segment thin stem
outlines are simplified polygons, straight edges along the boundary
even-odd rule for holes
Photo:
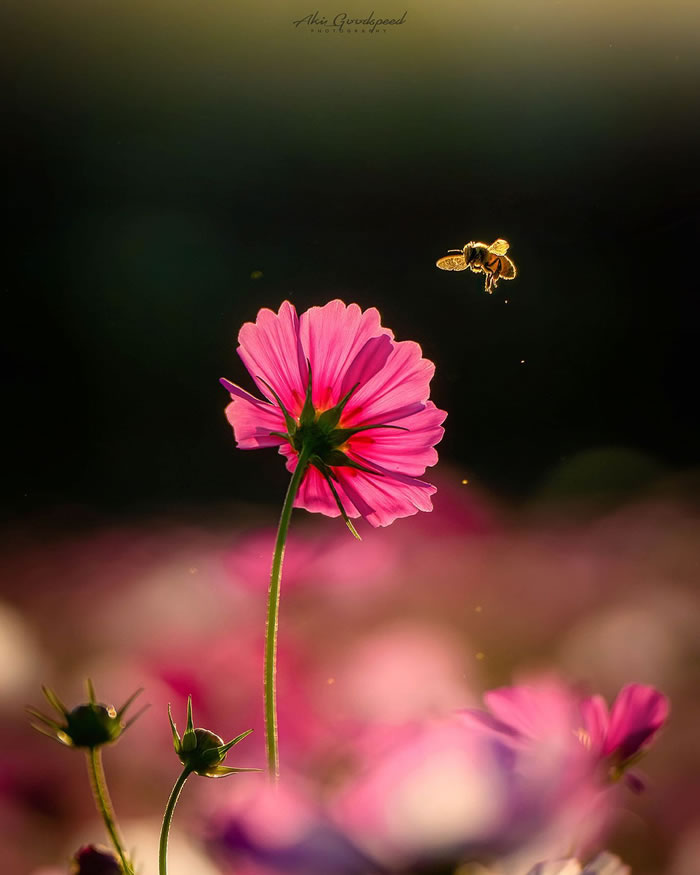
[[[302,447],[285,498],[280,518],[273,557],[268,596],[268,608],[265,641],[264,672],[264,706],[266,749],[269,774],[273,781],[277,781],[279,777],[279,762],[276,693],[276,665],[278,624],[281,576],[285,547],[294,501],[307,467],[310,453],[307,447]]]
[[[105,826],[120,860],[125,875],[134,875],[133,867],[124,849],[122,840],[119,833],[114,812],[108,791],[102,765],[101,747],[92,747],[86,753],[90,781],[96,805],[104,821]]]
[[[160,836],[159,853],[159,875],[167,875],[167,852],[170,827],[175,807],[183,787],[192,771],[186,766],[175,783],[168,800],[165,812]]]

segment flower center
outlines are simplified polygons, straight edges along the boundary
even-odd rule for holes
[[[340,447],[346,441],[348,436],[346,430],[333,428],[324,423],[318,416],[314,421],[300,424],[291,437],[291,444],[298,453],[305,446],[310,457],[316,457],[327,464],[332,464],[332,452]]]
[[[287,432],[271,432],[270,434],[287,440],[295,451],[304,457],[304,465],[310,465],[317,469],[324,478],[348,527],[355,537],[359,537],[344,508],[333,481],[340,482],[334,468],[353,468],[374,476],[383,476],[381,469],[370,467],[347,455],[345,443],[355,434],[374,429],[395,429],[406,432],[404,427],[386,423],[377,423],[343,428],[338,426],[345,407],[358,386],[358,382],[331,408],[316,412],[312,399],[312,375],[310,363],[307,359],[308,371],[308,382],[305,400],[298,419],[294,418],[286,408],[274,388],[260,378],[276,400],[284,417]]]

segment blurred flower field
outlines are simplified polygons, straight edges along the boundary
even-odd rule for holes
[[[336,521],[299,514],[290,534],[283,587],[278,686],[283,785],[276,795],[259,773],[189,782],[173,820],[170,871],[254,875],[288,871],[316,875],[378,872],[527,874],[537,863],[579,855],[583,864],[605,848],[638,875],[695,875],[700,857],[698,713],[700,523],[688,504],[660,495],[587,511],[557,504],[505,508],[462,482],[463,473],[441,468],[434,510],[378,531],[363,526],[360,544]],[[93,812],[83,758],[32,731],[23,706],[38,706],[43,682],[73,706],[84,699],[84,679],[89,676],[103,701],[119,704],[141,685],[150,708],[104,756],[105,769],[128,848],[143,875],[157,872],[157,844],[163,807],[179,769],[167,718],[167,703],[180,718],[191,693],[197,722],[229,739],[250,728],[255,731],[228,754],[227,766],[265,768],[260,682],[267,575],[276,519],[273,509],[234,506],[117,524],[71,516],[11,532],[4,540],[0,648],[1,759],[0,795],[3,871],[20,875],[59,875],[79,845],[105,842],[102,825]],[[599,692],[611,705],[621,688],[630,683],[652,685],[671,699],[670,719],[631,773],[635,779],[592,790],[590,780],[569,781],[587,747],[571,734],[557,735],[555,714],[566,714],[567,703]],[[484,692],[516,684],[549,693],[534,707],[548,728],[527,755],[487,732],[464,741],[456,722],[483,706]]]

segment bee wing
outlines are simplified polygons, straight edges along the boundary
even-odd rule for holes
[[[436,266],[442,270],[455,271],[462,271],[467,268],[467,264],[463,254],[447,255],[443,256],[436,261]]]
[[[495,241],[488,247],[488,251],[493,254],[501,256],[505,255],[509,248],[509,244],[505,239],[500,238]]]
[[[517,274],[517,270],[512,260],[506,256],[500,256],[501,267],[499,279],[512,280]]]

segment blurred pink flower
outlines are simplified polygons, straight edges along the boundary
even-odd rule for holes
[[[585,700],[581,706],[585,730],[590,740],[591,751],[602,757],[612,757],[621,765],[650,744],[667,719],[669,712],[669,702],[667,697],[653,687],[632,683],[622,688],[610,710],[601,695],[595,695]]]
[[[510,819],[516,802],[513,794],[510,753],[496,740],[483,733],[469,732],[456,720],[450,718],[378,726],[358,741],[356,752],[356,772],[342,787],[332,805],[335,819],[368,855],[393,870],[432,860],[460,859],[465,853],[501,846],[504,832],[514,825]]]
[[[428,400],[434,365],[422,357],[421,347],[412,341],[396,342],[392,332],[380,324],[380,314],[374,307],[363,312],[358,305],[335,300],[321,307],[313,307],[298,317],[293,305],[284,301],[278,313],[262,308],[255,323],[246,323],[240,330],[238,352],[263,397],[263,401],[227,380],[220,380],[233,399],[225,411],[241,450],[276,446],[287,459],[287,469],[294,471],[302,445],[311,453],[310,462],[296,498],[295,506],[332,516],[364,517],[372,526],[386,526],[396,519],[432,509],[431,496],[436,487],[417,478],[438,461],[435,446],[444,434],[441,424],[447,414]]]
[[[492,714],[504,727],[530,741],[567,734],[569,728],[575,723],[576,700],[569,688],[556,680],[544,679],[534,683],[500,688],[487,692],[484,696],[484,701]]]
[[[550,858],[572,850],[586,849],[598,839],[609,818],[612,799],[600,782],[590,750],[581,740],[580,698],[573,689],[555,677],[542,677],[520,685],[492,690],[483,697],[490,711],[467,709],[458,713],[469,729],[484,731],[498,739],[513,751],[515,762],[513,769],[522,797],[532,801],[523,809],[531,814],[537,807],[540,811],[540,835],[533,830],[533,839],[524,856],[530,866],[537,859]]]
[[[526,749],[532,754],[540,752],[543,762],[555,762],[566,765],[576,774],[589,758],[586,749],[580,740],[581,719],[579,709],[579,699],[569,687],[555,678],[545,677],[529,683],[495,689],[484,694],[484,701],[489,710],[467,709],[459,713],[466,723],[479,725],[496,734],[518,749]]]
[[[490,691],[483,697],[491,713],[472,710],[460,712],[466,720],[478,723],[507,738],[515,745],[546,745],[550,751],[556,750],[584,766],[602,759],[613,758],[617,764],[623,764],[650,743],[667,718],[669,709],[668,699],[653,687],[630,683],[620,691],[610,712],[604,699],[599,694],[582,700],[571,688],[555,679],[542,679],[533,684],[524,684]]]
[[[495,720],[465,719],[462,713],[446,718],[380,726],[368,732],[357,742],[354,774],[338,792],[333,807],[336,822],[342,824],[355,843],[384,866],[397,868],[426,865],[431,862],[468,860],[483,861],[497,857],[509,863],[503,872],[524,873],[539,860],[553,858],[584,847],[596,839],[609,814],[608,803],[590,767],[579,767],[581,746],[567,722],[563,738],[547,737],[543,744],[507,730],[494,730]]]
[[[589,776],[602,788],[609,779],[618,780],[644,747],[648,746],[667,718],[669,707],[667,698],[653,687],[630,683],[622,689],[609,713],[604,699],[598,695],[582,699],[571,689],[554,679],[544,679],[533,684],[516,686],[492,691],[483,696],[491,713],[469,709],[460,713],[469,724],[480,725],[518,748],[528,749],[530,763],[557,761],[567,779],[566,787],[574,786]],[[644,785],[635,775],[626,775],[626,784],[637,792]],[[598,768],[599,764],[605,767],[602,773]]]

